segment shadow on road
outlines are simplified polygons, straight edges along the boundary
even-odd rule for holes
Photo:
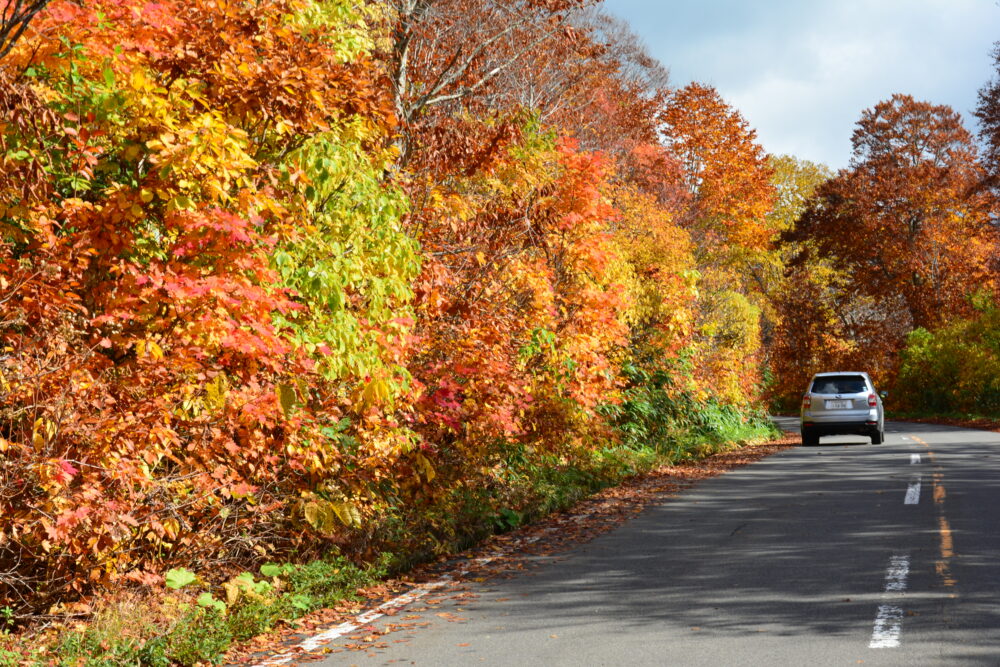
[[[910,648],[947,639],[947,662],[983,664],[984,656],[1000,656],[1000,605],[995,604],[1000,572],[991,548],[964,543],[962,519],[955,519],[954,550],[963,556],[951,565],[958,586],[946,587],[935,567],[941,556],[937,508],[929,499],[919,506],[903,506],[903,494],[915,471],[908,466],[908,453],[919,445],[901,440],[903,434],[957,433],[950,427],[894,423],[886,431],[894,435],[886,445],[872,446],[863,438],[788,451],[765,462],[703,483],[676,500],[651,508],[634,521],[584,547],[561,562],[542,566],[532,575],[501,584],[503,624],[495,630],[514,642],[519,634],[543,628],[549,633],[586,637],[620,628],[631,634],[671,627],[698,637],[759,639],[764,636],[806,638],[868,637],[883,590],[886,564],[892,555],[905,551],[911,558],[910,591],[903,601],[905,635]],[[974,485],[983,497],[1000,498],[1000,476],[982,477],[983,457],[993,457],[1000,438],[969,430],[962,444],[935,446],[939,457],[948,457],[949,488]],[[952,502],[959,505],[966,500],[958,493]]]

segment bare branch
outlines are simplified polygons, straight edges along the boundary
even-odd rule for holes
[[[0,58],[4,57],[12,50],[14,45],[23,34],[34,17],[49,4],[50,0],[0,0],[3,6],[0,10]]]
[[[476,81],[455,91],[454,93],[422,98],[417,102],[422,102],[421,107],[430,106],[444,102],[459,99],[471,95],[486,85],[498,75],[521,60],[524,55],[543,42],[548,40],[558,30],[550,30],[521,50],[515,53],[510,59],[486,72]],[[487,43],[482,44],[477,51],[481,51],[511,31],[513,27],[498,35]],[[467,65],[478,55],[474,53],[467,61]],[[456,72],[455,79],[459,78],[464,72]]]

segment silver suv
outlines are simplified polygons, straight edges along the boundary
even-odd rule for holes
[[[878,445],[884,443],[884,412],[881,393],[877,392],[868,374],[861,372],[834,372],[815,374],[802,400],[800,424],[803,445],[817,445],[821,436],[851,434],[870,436],[872,444]]]

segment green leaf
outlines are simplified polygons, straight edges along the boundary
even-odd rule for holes
[[[224,614],[226,610],[226,605],[223,601],[218,600],[208,592],[203,592],[197,599],[197,605],[207,608],[213,608]]]
[[[176,568],[167,572],[165,576],[165,581],[168,588],[175,589],[179,589],[196,581],[198,577],[192,572],[183,568]]]
[[[264,576],[269,577],[273,577],[291,574],[295,569],[294,565],[287,563],[284,564],[268,563],[261,566],[260,573]]]
[[[312,610],[314,605],[314,601],[312,597],[306,594],[297,594],[290,597],[290,602],[293,607],[304,612],[308,612]]]

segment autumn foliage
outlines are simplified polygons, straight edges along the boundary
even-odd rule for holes
[[[383,167],[377,147],[386,141],[393,122],[391,100],[371,83],[379,75],[365,58],[362,24],[345,9],[300,2],[232,3],[108,3],[53,3],[7,62],[5,95],[3,213],[2,441],[3,582],[8,599],[20,604],[96,584],[153,573],[165,554],[184,559],[223,559],[265,550],[259,536],[278,535],[343,459],[325,432],[341,433],[344,404],[375,375],[393,376],[403,326],[391,323],[409,299],[408,281],[417,268],[414,247],[398,229],[403,198],[375,176]],[[322,244],[339,243],[369,270],[366,276],[326,276],[315,269],[304,287],[298,274]],[[363,225],[379,244],[352,230],[349,214],[332,221],[324,207],[338,198],[374,197],[378,212]],[[311,335],[315,324],[339,317],[353,322],[357,330],[340,351],[346,359],[361,359],[345,369],[325,361],[335,340]],[[324,180],[344,173],[354,180],[332,194]]]
[[[403,0],[365,4],[344,0],[56,0],[31,20],[0,63],[0,602],[21,617],[108,586],[158,585],[164,569],[180,563],[201,570],[338,551],[360,561],[389,550],[413,559],[430,556],[563,502],[559,474],[596,489],[622,449],[687,457],[753,429],[767,378],[773,395],[793,394],[806,370],[851,362],[890,376],[913,327],[938,328],[955,311],[974,318],[967,294],[994,290],[992,201],[972,139],[954,112],[899,96],[864,113],[851,166],[832,178],[819,166],[766,155],[745,119],[712,88],[695,82],[678,90],[625,26],[583,1]]]
[[[971,134],[965,129],[957,112],[899,94],[863,113],[853,137],[854,151],[850,167],[818,188],[805,211],[783,239],[796,249],[788,267],[792,288],[783,300],[784,322],[778,334],[777,372],[789,394],[803,386],[813,369],[836,366],[868,369],[885,384],[892,383],[898,370],[899,353],[912,329],[944,326],[955,317],[972,313],[969,297],[980,290],[991,294],[995,289],[993,267],[997,238],[991,215],[994,201],[981,186],[985,175]]]

